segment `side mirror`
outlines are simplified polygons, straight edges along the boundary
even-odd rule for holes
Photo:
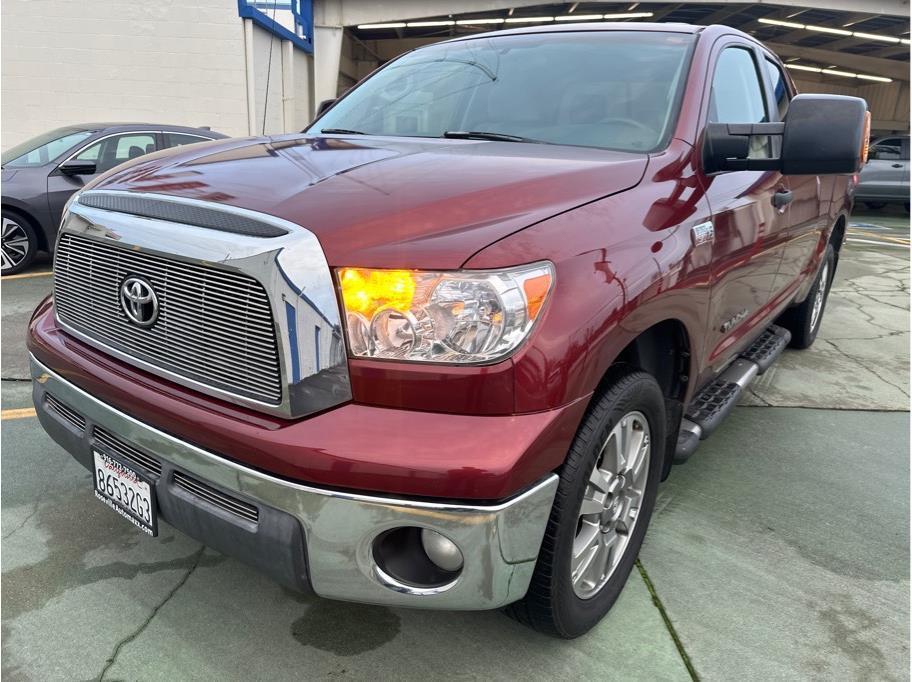
[[[316,115],[318,117],[320,116],[337,101],[337,98],[330,99],[324,100],[320,102],[317,108]]]
[[[734,124],[707,124],[704,136],[703,151],[704,170],[708,173],[739,170],[778,170],[784,175],[818,175],[855,173],[867,160],[870,119],[865,99],[845,96],[808,94],[795,96],[791,101],[784,123]],[[781,137],[781,153],[779,158],[749,158],[751,136]]]
[[[70,159],[58,166],[58,170],[62,173],[69,176],[92,175],[96,173],[97,166],[96,162],[86,160]]]

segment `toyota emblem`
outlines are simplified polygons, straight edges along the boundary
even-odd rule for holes
[[[120,298],[121,306],[128,319],[135,324],[142,327],[149,327],[155,323],[159,314],[159,304],[158,299],[149,281],[139,276],[129,276],[122,283],[120,287]]]

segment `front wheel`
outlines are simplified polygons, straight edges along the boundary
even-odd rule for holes
[[[559,485],[529,591],[523,600],[507,608],[508,614],[537,630],[564,638],[580,637],[600,621],[616,601],[632,569],[649,524],[663,465],[665,437],[664,397],[654,377],[640,370],[618,367],[613,372],[613,379],[595,400],[577,434],[561,472]]]
[[[14,213],[2,210],[2,242],[0,242],[0,257],[2,257],[2,264],[0,268],[1,275],[9,275],[18,273],[25,269],[33,260],[37,250],[37,239],[34,229],[28,221]]]

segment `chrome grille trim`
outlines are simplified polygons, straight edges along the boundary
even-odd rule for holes
[[[153,457],[124,442],[100,426],[94,426],[93,435],[96,442],[111,453],[131,463],[152,474],[156,478],[161,476],[162,468],[160,461]]]
[[[85,418],[80,414],[60,401],[49,392],[44,399],[49,410],[53,412],[81,432],[85,432]]]
[[[172,478],[174,485],[199,498],[229,513],[251,522],[258,523],[258,507],[229,495],[206,484],[193,477],[178,471],[174,471]]]
[[[90,244],[89,251],[71,248],[65,265],[77,273],[91,272],[92,277],[60,276],[58,299],[70,298],[55,306],[58,326],[73,337],[125,363],[222,400],[287,419],[303,417],[344,403],[352,399],[338,298],[332,274],[316,236],[301,225],[262,213],[210,201],[154,193],[94,189],[75,195],[64,214],[58,244],[78,239]],[[228,232],[86,205],[122,206],[119,202],[94,201],[100,197],[140,197],[237,216],[278,227],[284,234],[269,238]],[[93,289],[116,281],[123,271],[120,261],[92,257],[99,244],[142,259],[149,271],[129,273],[147,282],[159,298],[158,321],[142,327],[128,323],[117,300],[99,298]],[[149,334],[161,325],[163,314],[182,343],[161,344],[161,332]],[[217,277],[219,288],[206,287],[206,305],[220,314],[206,316],[201,325],[201,292],[209,277]],[[199,371],[198,355],[206,355],[205,373]],[[167,291],[160,291],[157,282],[164,278],[170,283]],[[248,368],[239,367],[236,354],[242,355]],[[234,304],[240,295],[247,304],[242,307]],[[243,328],[243,344],[238,344],[238,329]],[[214,351],[236,349],[235,356]],[[259,284],[255,295],[250,280]]]
[[[275,331],[269,299],[261,284],[251,277],[128,249],[78,235],[64,233],[59,240],[55,257],[55,300],[60,320],[126,353],[174,372],[237,394],[277,405],[282,399],[281,381]],[[130,324],[120,305],[118,288],[125,277],[140,274],[151,282],[161,299],[161,311],[158,321],[149,329]]]

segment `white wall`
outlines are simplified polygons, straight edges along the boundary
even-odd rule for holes
[[[229,135],[247,135],[243,31],[235,0],[103,0],[3,0],[0,6],[2,21],[2,65],[0,71],[2,130],[0,144],[4,148],[52,128],[68,124],[95,121],[135,121],[189,125],[206,125]]]

